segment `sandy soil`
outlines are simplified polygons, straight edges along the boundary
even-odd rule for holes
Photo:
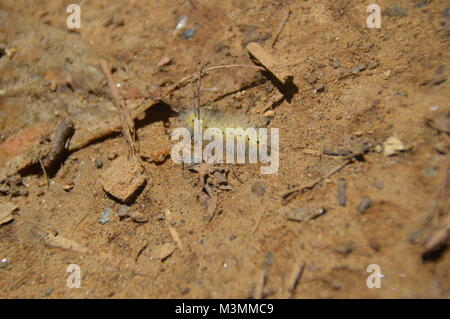
[[[0,226],[0,296],[4,298],[435,298],[450,297],[450,268],[448,200],[449,122],[450,8],[447,1],[376,1],[382,10],[381,28],[368,29],[366,6],[349,0],[267,1],[222,0],[218,1],[102,1],[81,1],[81,28],[69,30],[66,25],[68,1],[22,1],[2,0],[0,6],[0,163],[10,176],[22,154],[33,154],[29,165],[0,184],[0,205],[16,204],[12,220]],[[199,172],[156,155],[172,147],[170,133],[181,124],[177,115],[194,106],[195,83],[187,84],[156,104],[155,99],[183,77],[197,73],[199,62],[206,67],[233,64],[254,65],[246,48],[252,41],[260,44],[280,68],[293,75],[293,85],[280,87],[268,73],[249,68],[221,69],[209,72],[201,81],[201,107],[251,119],[262,116],[271,118],[268,127],[280,129],[280,166],[277,174],[261,175],[259,164],[204,166]],[[114,70],[113,76],[129,110],[152,106],[134,121],[147,182],[128,204],[131,217],[121,218],[117,215],[121,203],[103,191],[103,174],[128,174],[127,167],[116,164],[129,152],[120,129],[77,148],[72,146],[99,128],[114,125],[120,119],[99,62],[103,58]],[[76,126],[71,148],[58,168],[48,173],[49,185],[36,160],[42,157],[61,118],[70,118]],[[381,288],[367,288],[368,265],[377,264],[382,272]],[[67,288],[68,265],[77,264],[81,271],[81,288]],[[324,212],[304,221],[290,220],[287,215],[305,211]],[[385,155],[387,138],[396,137],[397,149],[391,157]],[[113,213],[108,224],[98,223],[105,207]],[[172,34],[183,15],[188,17],[186,26],[176,35]],[[346,203],[341,205],[337,197],[345,179]],[[202,187],[204,180],[213,193],[209,198]],[[285,198],[286,191],[310,186]],[[156,67],[163,57],[170,58],[170,64]],[[273,41],[291,11],[274,45]]]

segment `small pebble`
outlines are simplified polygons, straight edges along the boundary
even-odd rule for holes
[[[184,295],[188,294],[190,290],[189,288],[185,288],[181,290],[181,294]]]
[[[336,69],[340,67],[341,65],[341,64],[340,60],[336,59],[334,59],[330,61],[330,66],[334,69]]]
[[[102,159],[99,158],[95,160],[95,167],[98,169],[102,168],[103,164],[103,163]]]
[[[141,213],[140,213],[136,212],[138,213],[133,213],[131,216],[132,221],[138,223],[145,223],[149,221],[148,217]]]
[[[339,205],[344,206],[346,205],[346,180],[344,179],[339,179],[338,184],[338,199]]]
[[[318,84],[314,90],[314,93],[320,93],[325,91],[326,89],[325,85],[321,84]]]
[[[110,209],[109,208],[105,208],[102,212],[100,217],[98,221],[99,223],[103,225],[108,223],[110,222],[112,217],[112,213]]]
[[[53,290],[53,288],[48,288],[46,289],[44,294],[46,295],[44,296],[48,296],[47,297],[52,294]]]
[[[63,190],[67,192],[73,189],[74,186],[70,184],[67,184],[63,186]]]
[[[3,258],[0,262],[0,268],[7,268],[9,265],[9,261],[5,258]]]
[[[356,66],[355,66],[350,69],[350,72],[354,74],[360,73],[360,72],[364,71],[367,67],[367,65],[365,64],[361,64]]]
[[[399,6],[394,4],[395,5],[391,5],[386,8],[383,13],[388,16],[393,17],[406,17],[408,14],[406,10]]]
[[[281,208],[278,212],[285,215],[286,216],[288,220],[302,222],[312,220],[322,215],[326,212],[323,208],[318,208],[310,206],[297,207],[295,206],[293,207],[285,207]]]
[[[420,8],[426,6],[428,4],[428,0],[421,0],[417,2],[414,6],[416,8]]]
[[[368,197],[364,197],[360,203],[357,208],[357,210],[359,213],[363,213],[371,206],[372,202],[372,200]]]
[[[252,193],[259,197],[263,197],[266,191],[266,187],[265,187],[264,183],[260,182],[256,182],[252,185],[251,189]]]
[[[318,79],[317,78],[315,75],[310,75],[312,76],[309,76],[306,80],[308,83],[312,85],[312,84],[316,83]]]
[[[344,244],[340,246],[339,246],[336,250],[337,253],[343,255],[343,256],[347,256],[351,253],[353,249],[351,244]]]
[[[429,166],[425,169],[425,174],[429,176],[432,176],[433,177],[437,175],[437,168],[435,166],[431,165]]]
[[[193,37],[195,35],[196,31],[195,29],[188,29],[186,30],[181,33],[181,37],[184,39],[189,39]]]
[[[118,154],[114,152],[110,152],[112,153],[108,154],[108,160],[113,160],[117,158],[118,156]]]
[[[163,221],[165,220],[165,216],[164,213],[160,212],[162,213],[158,213],[156,217],[158,219],[156,220]]]
[[[384,188],[384,182],[382,181],[380,181],[375,184],[376,188],[380,190]]]
[[[130,216],[129,209],[129,207],[125,205],[120,205],[117,212],[118,216],[122,219],[123,219]]]
[[[371,70],[376,68],[380,65],[379,64],[377,61],[373,60],[371,61],[370,61],[368,65],[368,69]]]

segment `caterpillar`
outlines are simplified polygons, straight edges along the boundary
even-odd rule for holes
[[[258,158],[261,163],[271,164],[260,169],[263,174],[272,174],[278,171],[279,132],[277,128],[266,129],[269,119],[258,115],[251,116],[240,113],[228,113],[203,109],[189,109],[179,115],[183,127],[175,129],[172,133],[172,139],[178,140],[181,136],[182,139],[172,148],[171,157],[176,163],[200,163],[204,161],[208,163],[246,163],[246,153],[248,153],[248,163],[257,163]],[[192,135],[194,153],[192,158],[191,145]]]
[[[269,119],[260,115],[249,115],[241,113],[228,113],[216,110],[202,109],[198,110],[194,108],[191,108],[180,114],[179,118],[181,121],[183,126],[190,130],[191,134],[193,134],[195,120],[201,120],[201,126],[202,132],[210,128],[214,128],[220,130],[225,141],[227,129],[242,129],[242,131],[236,131],[235,138],[238,143],[242,140],[246,147],[246,149],[252,146],[262,146],[270,148],[268,144],[268,135],[262,136],[258,134],[252,137],[245,133],[248,133],[247,129],[252,128],[256,129],[265,127],[269,124]]]
[[[193,126],[194,120],[202,120],[202,129],[213,128],[218,128],[224,131],[227,128],[258,128],[267,126],[269,119],[259,115],[254,115],[250,116],[242,113],[234,113],[234,114],[217,111],[218,110],[200,109],[198,113],[197,109],[193,108],[194,109],[189,109],[180,114],[180,119],[185,127],[193,131]]]

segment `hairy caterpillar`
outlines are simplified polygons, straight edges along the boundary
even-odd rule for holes
[[[171,157],[176,163],[200,163],[204,161],[208,163],[246,163],[246,154],[248,154],[248,163],[257,163],[258,157],[261,163],[270,163],[270,166],[261,168],[262,174],[274,174],[278,169],[279,132],[277,128],[267,129],[268,119],[260,116],[250,116],[243,114],[234,114],[217,111],[190,109],[179,116],[184,127],[175,129],[172,133],[172,139],[183,138],[172,148]],[[191,139],[193,135],[193,158],[191,154]]]
[[[247,128],[254,127],[252,128],[266,127],[269,121],[268,118],[257,115],[250,116],[245,114],[234,114],[222,112],[216,110],[200,109],[199,113],[196,109],[189,109],[183,113],[181,113],[180,118],[184,126],[192,131],[193,131],[193,126],[194,120],[202,120],[202,129],[213,128],[217,128],[224,130],[227,128]],[[200,112],[200,118],[198,115]]]
[[[201,128],[203,132],[211,127],[220,130],[224,139],[226,139],[226,129],[244,129],[240,133],[238,130],[234,136],[238,143],[241,139],[247,149],[252,146],[266,146],[270,148],[268,145],[268,137],[257,134],[253,137],[248,135],[246,129],[252,128],[256,129],[266,127],[269,121],[268,118],[258,115],[254,115],[250,116],[245,114],[237,113],[232,114],[214,110],[202,109],[198,110],[194,108],[193,109],[189,109],[180,115],[180,119],[184,127],[188,128],[193,135],[195,120],[201,120]]]

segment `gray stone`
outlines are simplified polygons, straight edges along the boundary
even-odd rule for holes
[[[98,221],[99,223],[103,225],[108,223],[110,222],[112,217],[112,213],[110,209],[109,208],[105,208],[102,212],[100,217]]]
[[[368,197],[364,197],[360,203],[357,208],[357,211],[360,213],[364,213],[372,204],[372,200]]]
[[[103,162],[101,158],[99,158],[95,160],[95,167],[98,169],[102,168],[103,164]]]
[[[400,6],[396,5],[390,5],[384,10],[383,14],[384,14],[391,17],[405,17],[408,15],[407,11]]]

